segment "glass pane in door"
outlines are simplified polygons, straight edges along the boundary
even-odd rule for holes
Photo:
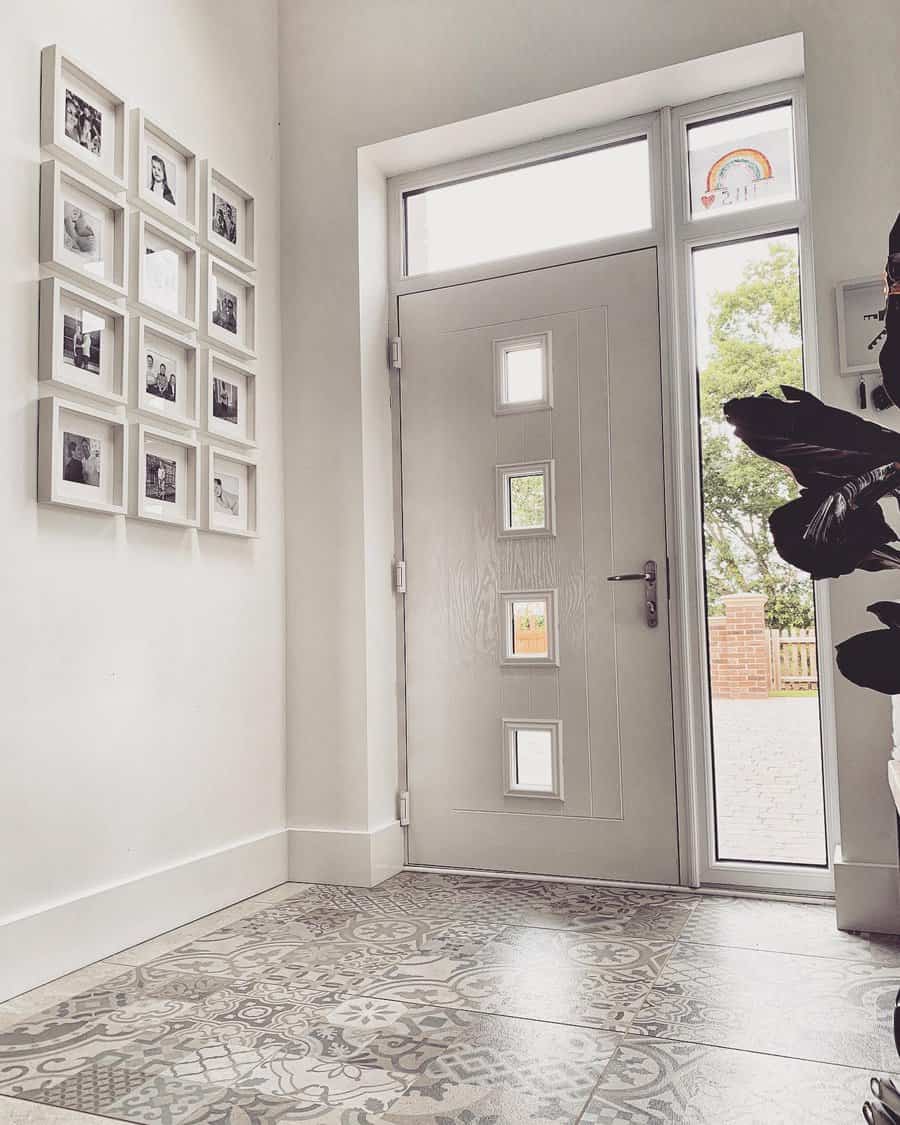
[[[717,859],[819,866],[827,863],[813,584],[809,577],[781,560],[774,548],[767,520],[774,509],[797,495],[797,483],[784,469],[753,453],[735,438],[722,413],[722,404],[730,398],[769,392],[778,394],[780,384],[804,385],[798,235],[794,232],[695,249],[692,256],[701,455],[706,602]]]

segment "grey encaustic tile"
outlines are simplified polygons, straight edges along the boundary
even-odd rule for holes
[[[838,931],[834,907],[746,899],[706,898],[699,904],[682,931],[682,940],[694,943],[758,949],[861,961],[883,965],[900,966],[900,936],[850,933]]]
[[[676,948],[632,1025],[634,1031],[669,1039],[709,1043],[742,1049],[862,1067],[889,1067],[896,1058],[889,1023],[900,982],[900,970],[833,958],[822,958],[684,943]]]
[[[108,1116],[101,1117],[79,1111],[70,1110],[57,1106],[14,1099],[0,1095],[0,1122],[4,1125],[110,1125]]]
[[[619,1047],[603,1074],[580,1121],[585,1125],[708,1125],[766,1125],[789,1121],[793,1125],[842,1125],[860,1118],[862,1104],[868,1096],[869,1071],[691,1043],[628,1038]]]
[[[804,1121],[808,1106],[832,1104],[857,1111],[865,1092],[838,1071],[893,1061],[888,1022],[900,976],[890,944],[833,937],[828,911],[778,905],[781,942],[805,943],[815,957],[728,947],[766,943],[772,913],[724,902],[705,910],[694,896],[523,880],[406,872],[371,890],[314,885],[283,887],[130,951],[131,965],[107,963],[30,994],[20,1012],[0,1009],[0,1107],[14,1105],[23,1125],[39,1125],[34,1113],[86,1113],[144,1125],[294,1125],[383,1125],[387,1122],[474,1125],[532,1122],[607,1122]],[[777,1080],[766,1085],[747,1051],[787,1053],[825,1062],[772,1063]],[[816,1085],[815,1096],[785,1093],[791,1077]]]

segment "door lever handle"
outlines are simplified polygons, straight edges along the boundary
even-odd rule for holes
[[[608,576],[607,581],[615,582],[626,581],[644,581],[645,587],[644,608],[647,627],[655,628],[658,624],[657,566],[654,560],[648,560],[645,564],[643,571],[638,573],[627,573]]]

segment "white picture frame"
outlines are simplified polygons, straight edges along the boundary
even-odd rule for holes
[[[131,175],[129,195],[132,202],[188,239],[196,238],[198,231],[199,196],[198,158],[193,151],[147,116],[139,107],[131,111],[130,135],[132,140]],[[151,189],[151,183],[158,185],[158,190]]]
[[[125,206],[120,198],[53,158],[42,163],[40,173],[40,210],[39,255],[41,265],[113,300],[125,297],[127,292],[127,239]]]
[[[142,414],[153,418],[157,424],[163,422],[194,430],[199,424],[198,403],[199,386],[198,371],[198,349],[194,340],[172,331],[165,325],[142,316],[133,316],[129,334],[131,343],[129,365],[133,390],[132,397],[134,408]]]
[[[41,55],[41,145],[49,153],[64,160],[107,190],[116,193],[125,191],[127,183],[128,145],[128,108],[125,100],[94,77],[69,54],[54,44],[43,48]]]
[[[141,423],[132,423],[131,447],[134,452],[134,461],[130,475],[131,489],[129,513],[133,518],[185,528],[197,527],[199,518],[200,482],[200,449],[197,441],[185,434],[178,434]],[[154,467],[157,475],[151,475]]]
[[[256,538],[259,534],[259,465],[254,459],[236,450],[206,443],[204,447],[204,465],[203,469],[204,489],[202,530],[246,538]],[[238,512],[227,510],[237,496]],[[216,488],[221,481],[222,489]]]
[[[205,347],[200,349],[200,377],[201,397],[204,403],[203,422],[205,432],[217,441],[224,440],[247,449],[256,448],[256,371],[225,354]],[[222,382],[226,384],[226,394],[222,393]]]
[[[38,378],[40,382],[67,390],[75,389],[96,399],[113,404],[125,404],[127,400],[126,370],[128,353],[128,322],[123,308],[57,277],[46,277],[39,282],[39,351]]]
[[[203,245],[220,258],[243,271],[252,272],[256,270],[255,237],[255,203],[254,196],[218,170],[206,159],[201,164],[200,215],[200,240]]]
[[[866,313],[876,313],[885,307],[883,277],[854,278],[836,285],[836,301],[840,374],[850,376],[879,371],[880,344],[869,350],[868,345],[884,328],[884,321],[863,319]]]
[[[200,332],[203,339],[219,350],[225,350],[243,359],[256,359],[256,287],[252,280],[234,269],[226,262],[205,251],[201,255],[201,323]],[[230,319],[233,328],[227,328]]]
[[[89,510],[106,514],[125,514],[127,505],[127,455],[128,435],[125,417],[56,396],[47,396],[39,399],[38,453],[38,499],[40,503]],[[77,460],[81,465],[81,478],[77,480],[68,469]]]
[[[133,302],[142,314],[164,322],[183,334],[196,332],[198,320],[198,258],[196,245],[141,210],[135,210],[131,216],[131,265]],[[159,256],[159,263],[151,269],[150,260]]]

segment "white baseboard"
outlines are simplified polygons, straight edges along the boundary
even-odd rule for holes
[[[379,829],[368,831],[341,830],[310,828],[288,828],[288,878],[295,882],[314,882],[372,887],[401,870],[404,864],[403,832],[398,820]]]
[[[897,865],[860,863],[844,861],[839,847],[835,855],[834,868],[837,924],[840,929],[892,934],[900,934],[900,884]]]
[[[279,831],[188,860],[111,887],[100,889],[0,924],[0,1001],[4,1000],[284,882],[287,878],[286,831]]]

